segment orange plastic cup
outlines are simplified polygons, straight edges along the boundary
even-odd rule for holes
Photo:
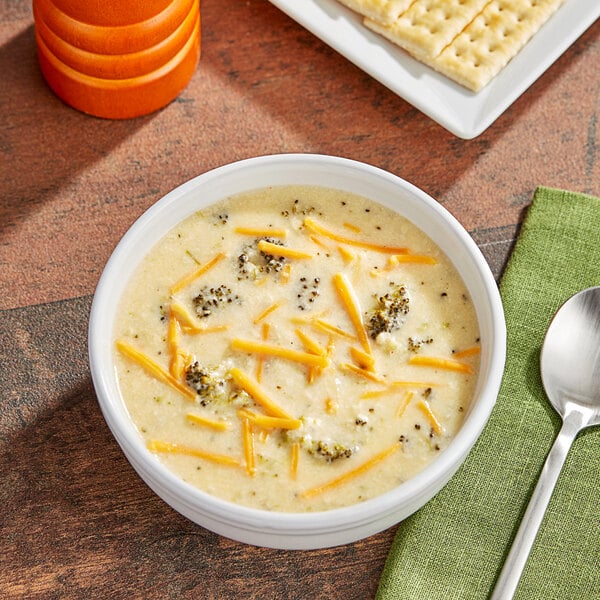
[[[116,26],[129,25],[145,21],[157,15],[163,11],[171,4],[173,0],[140,0],[136,2],[128,2],[124,0],[102,0],[98,2],[91,2],[84,0],[53,0],[54,6],[71,18],[91,25],[106,26]],[[127,10],[123,10],[125,3]]]
[[[119,119],[130,118],[154,112],[169,103],[185,88],[195,71],[200,55],[200,12],[198,0],[170,0],[164,8],[165,0],[154,0],[147,4],[164,9],[145,21],[123,25],[93,25],[76,20],[57,8],[56,3],[67,9],[76,4],[71,0],[33,0],[35,30],[40,68],[51,89],[66,103],[83,112],[99,117]],[[79,15],[91,20],[94,15],[92,10],[103,11],[96,19],[106,19],[108,13],[96,3],[79,0]],[[137,1],[122,0],[118,3],[104,0],[115,12],[117,5],[129,15],[131,6],[134,13],[144,14]],[[83,6],[87,6],[90,14],[84,15]]]
[[[176,30],[157,44],[139,51],[122,54],[102,54],[90,52],[79,48],[70,44],[56,34],[41,18],[36,20],[36,31],[49,51],[61,62],[84,74],[96,77],[111,79],[122,79],[140,76],[159,68],[173,58],[181,49],[195,31],[199,12],[197,4],[192,4],[191,10]]]
[[[95,25],[74,19],[57,8],[53,0],[33,0],[34,16],[36,22],[40,19],[62,39],[69,44],[90,52],[102,54],[123,54],[146,49],[158,43],[175,31],[198,0],[171,0],[165,9],[149,19],[126,25]],[[122,0],[122,11],[127,14],[131,7],[135,7],[139,2],[132,0]],[[82,4],[93,4],[87,0],[81,0]]]

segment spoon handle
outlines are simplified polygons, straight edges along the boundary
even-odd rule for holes
[[[585,419],[581,413],[574,411],[566,414],[560,431],[549,453],[517,533],[490,600],[510,600],[513,596],[519,582],[523,570],[555,486],[569,450],[577,434],[584,425]]]

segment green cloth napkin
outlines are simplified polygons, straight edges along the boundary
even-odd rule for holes
[[[560,419],[545,397],[539,370],[539,351],[552,315],[569,296],[585,288],[600,285],[600,198],[542,187],[538,187],[500,285],[508,329],[506,370],[497,402],[486,428],[461,469],[435,498],[419,511],[400,524],[377,590],[377,600],[485,599],[490,596],[544,462],[560,426]],[[570,451],[514,598],[522,600],[584,600],[600,598],[600,427],[582,431]]]

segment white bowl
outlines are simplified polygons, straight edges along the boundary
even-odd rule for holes
[[[170,192],[141,216],[121,240],[107,264],[99,282],[93,301],[89,326],[89,354],[92,376],[101,409],[114,436],[133,467],[154,492],[173,508],[196,523],[226,537],[254,545],[291,549],[322,548],[353,542],[381,531],[399,522],[420,508],[444,486],[463,462],[486,424],[496,399],[503,372],[505,356],[505,326],[503,310],[496,283],[483,256],[472,239],[454,217],[432,198],[411,184],[383,170],[352,160],[321,155],[285,154],[248,159],[215,169],[197,177]],[[463,425],[448,447],[421,473],[387,493],[353,506],[313,513],[284,513],[263,511],[233,504],[207,494],[179,479],[148,450],[132,422],[120,394],[113,362],[113,324],[121,295],[132,273],[157,240],[190,214],[225,197],[258,188],[291,184],[317,185],[349,191],[369,198],[395,210],[411,221],[433,239],[452,261],[465,282],[473,301],[479,322],[482,349],[478,385]]]

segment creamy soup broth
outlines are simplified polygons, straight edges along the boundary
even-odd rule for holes
[[[182,479],[212,495],[247,506],[274,511],[299,512],[325,510],[357,503],[381,494],[414,476],[440,454],[459,430],[475,388],[479,363],[479,334],[476,316],[466,287],[449,260],[424,233],[390,209],[349,193],[314,187],[274,187],[232,197],[192,215],[161,239],[139,266],[122,299],[115,329],[115,356],[120,390],[132,419],[150,449]]]

